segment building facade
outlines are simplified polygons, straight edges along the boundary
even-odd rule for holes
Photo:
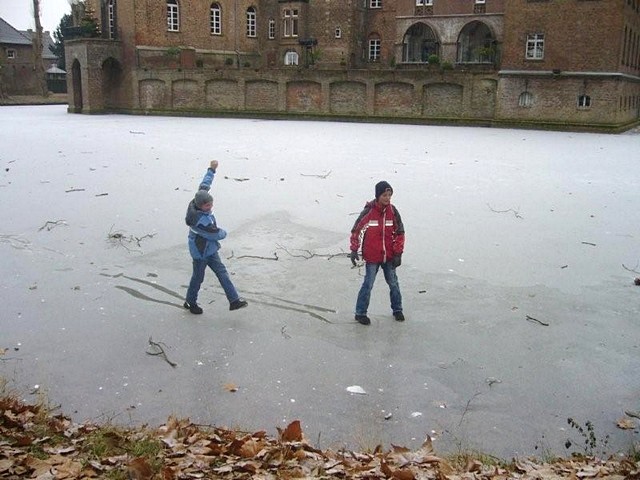
[[[308,116],[365,120],[520,125],[553,128],[579,128],[617,131],[636,125],[640,117],[640,0],[144,0],[133,2],[121,0],[89,0],[75,7],[74,19],[89,14],[100,26],[101,38],[66,41],[69,111],[87,113],[114,111],[216,115]]]
[[[5,95],[42,95],[41,79],[36,76],[36,70],[34,66],[33,39],[35,32],[31,30],[19,31],[0,18],[0,85]],[[48,30],[42,33],[42,60],[45,71],[57,63],[58,59],[51,51],[50,46],[54,43]],[[50,91],[55,91],[58,86],[66,92],[66,85],[60,85],[59,81],[53,81],[54,77],[50,74],[45,73],[48,87]],[[55,80],[64,79],[65,72],[60,70],[56,74]]]

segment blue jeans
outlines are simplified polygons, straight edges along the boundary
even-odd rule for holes
[[[390,289],[390,296],[391,308],[393,313],[402,312],[402,298],[396,272],[391,263],[365,263],[365,277],[357,298],[356,307],[356,315],[366,315],[370,300],[371,293],[378,270],[382,267],[385,280]]]
[[[191,305],[196,304],[199,290],[204,278],[206,268],[208,265],[217,277],[224,291],[227,298],[230,303],[239,299],[239,296],[230,278],[228,273],[217,252],[216,253],[203,259],[193,259],[193,272],[187,292],[186,301]]]

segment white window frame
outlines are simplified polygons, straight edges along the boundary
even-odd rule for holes
[[[115,39],[116,35],[115,14],[115,0],[109,0],[107,7],[107,13],[108,29],[109,39]]]
[[[581,94],[583,95],[579,95],[577,101],[577,105],[579,109],[587,109],[591,108],[592,102],[591,98],[589,95]]]
[[[7,59],[15,59],[17,56],[17,51],[14,49],[8,49],[7,52]]]
[[[298,31],[299,9],[283,9],[283,37],[298,37]]]
[[[255,38],[257,35],[256,31],[257,21],[257,15],[255,7],[249,7],[246,12],[246,33],[247,37],[251,38]]]
[[[335,38],[337,39],[341,39],[342,37],[342,30],[340,25],[337,25],[335,28]]]
[[[219,3],[212,3],[210,9],[210,31],[211,35],[222,35],[222,16],[221,7]]]
[[[433,0],[416,0],[416,6],[433,6]]]
[[[544,47],[545,35],[542,33],[536,33],[532,34],[528,34],[527,36],[525,58],[528,60],[540,60],[544,59]]]
[[[369,8],[374,9],[378,9],[382,8],[382,0],[370,0],[369,4]]]
[[[295,66],[299,64],[299,56],[297,52],[293,50],[292,51],[288,51],[285,53],[284,62],[285,66]]]
[[[524,108],[528,108],[532,107],[533,103],[533,96],[530,92],[526,91],[521,93],[518,100],[518,106]]]
[[[268,24],[268,38],[271,39],[275,39],[276,33],[276,21],[273,19],[269,19]]]
[[[475,4],[477,5],[478,4],[485,4],[486,2],[486,0],[475,0]]]
[[[180,20],[179,15],[179,5],[178,0],[167,0],[167,30],[171,32],[175,32],[179,31]]]
[[[380,60],[381,46],[381,40],[377,38],[373,39],[370,39],[368,43],[368,62],[377,62]]]

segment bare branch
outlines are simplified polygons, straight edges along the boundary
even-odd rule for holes
[[[549,323],[544,322],[532,317],[528,315],[526,315],[526,320],[529,321],[533,323],[537,323],[544,326],[549,326]]]
[[[314,177],[318,178],[325,179],[330,175],[332,171],[331,170],[326,173],[327,174],[322,175],[314,174],[306,174],[300,173],[301,176],[308,177]]]
[[[299,258],[310,259],[315,257],[319,257],[326,258],[330,260],[336,257],[342,257],[347,253],[342,250],[338,253],[322,254],[315,253],[309,250],[305,249],[295,249],[296,251],[303,252],[299,254],[295,254],[288,250],[285,246],[276,243],[276,247],[281,250],[283,250],[289,255],[295,258]]]
[[[496,210],[492,208],[490,204],[487,203],[487,205],[492,212],[499,213],[507,213],[512,212],[516,218],[520,218],[521,219],[523,218],[518,211],[513,209],[503,210]]]
[[[640,271],[637,270],[640,265],[640,262],[638,262],[635,267],[631,268],[628,267],[623,264],[622,265],[623,268],[628,271],[638,274],[640,274]]]
[[[41,227],[40,227],[38,231],[41,231],[45,229],[48,231],[50,231],[54,228],[60,225],[64,225],[66,226],[67,224],[65,220],[58,220],[56,221],[48,221]]]
[[[243,255],[236,257],[234,256],[234,252],[232,251],[230,256],[226,258],[228,259],[237,258],[235,259],[250,258],[266,260],[278,261],[279,259],[276,252],[274,252],[273,257],[269,257],[254,255]]]
[[[460,421],[458,425],[459,426],[461,425],[466,414],[469,409],[471,402],[478,396],[482,394],[480,392],[476,392],[467,402],[467,403],[461,417]]]
[[[166,346],[163,342],[156,342],[152,341],[152,337],[150,337],[148,341],[149,343],[149,347],[146,352],[148,355],[157,356],[161,356],[171,367],[176,368],[177,364],[169,360],[163,348],[163,345]]]

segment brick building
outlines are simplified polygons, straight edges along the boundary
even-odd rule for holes
[[[638,123],[640,116],[640,0],[160,0],[154,1],[86,0],[86,8],[99,24],[102,38],[67,41],[66,50],[70,112],[119,111],[213,115],[316,116],[388,121],[499,124],[613,130],[622,130]]]
[[[25,95],[42,94],[41,80],[36,76],[36,70],[34,66],[33,39],[35,32],[31,30],[19,31],[1,18],[0,19],[0,86],[6,95]],[[43,31],[42,36],[42,60],[45,70],[56,64],[58,60],[49,47],[54,44],[49,31]],[[65,71],[60,71],[57,76],[64,76]],[[49,80],[49,75],[45,74],[47,81]],[[52,85],[48,83],[50,91]]]

